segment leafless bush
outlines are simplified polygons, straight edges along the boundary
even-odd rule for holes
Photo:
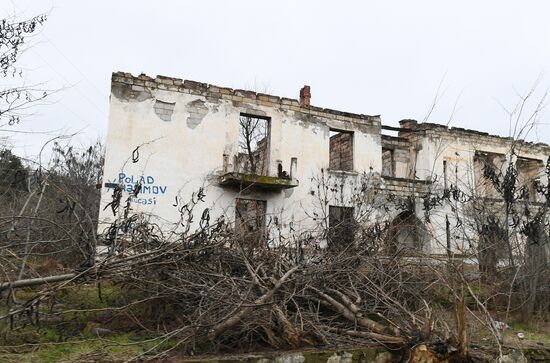
[[[59,145],[54,146],[52,163],[49,168],[28,166],[24,167],[20,160],[3,151],[10,159],[5,163],[2,172],[13,176],[7,191],[1,197],[3,202],[0,211],[0,256],[4,260],[2,272],[7,279],[13,279],[13,273],[19,278],[27,277],[26,270],[32,276],[37,275],[33,268],[39,268],[49,260],[57,261],[53,265],[61,264],[68,268],[91,265],[95,251],[96,241],[97,219],[99,208],[99,192],[96,186],[100,179],[103,153],[102,146],[98,143],[81,151],[73,148],[63,148]],[[15,255],[22,259],[13,259]]]

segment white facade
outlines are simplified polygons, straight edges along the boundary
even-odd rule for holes
[[[381,117],[353,114],[311,106],[306,102],[172,78],[162,77],[133,76],[127,73],[113,73],[110,108],[99,233],[124,214],[125,201],[130,198],[131,212],[148,215],[167,232],[178,230],[182,216],[182,209],[200,189],[204,190],[204,200],[196,208],[194,226],[205,208],[209,209],[212,220],[224,215],[228,222],[235,219],[236,198],[265,201],[267,224],[284,231],[316,228],[319,224],[314,216],[323,215],[318,190],[320,178],[330,176],[343,189],[338,192],[332,191],[326,204],[345,206],[351,202],[349,196],[364,177],[371,178],[383,195],[395,194],[402,197],[413,193],[417,198],[416,215],[422,220],[421,197],[427,193],[444,189],[444,183],[458,185],[464,189],[476,187],[474,157],[478,151],[501,154],[508,159],[512,140],[471,131],[405,120],[397,137],[382,137]],[[269,137],[267,149],[268,182],[292,184],[290,188],[267,187],[263,188],[250,187],[238,188],[220,184],[223,175],[238,170],[239,120],[242,115],[256,116],[269,121]],[[330,152],[331,129],[353,133],[352,151],[353,162],[352,171],[330,170]],[[432,239],[426,246],[432,253],[444,253],[446,249],[445,215],[451,214],[446,206],[433,215],[426,227]],[[540,166],[541,182],[546,182],[543,170],[550,151],[547,145],[517,142],[517,155],[537,162]],[[109,204],[113,199],[113,189],[118,184],[123,190],[120,206],[114,214]],[[393,165],[383,170],[383,153],[386,149]],[[290,181],[279,178],[279,166],[293,177]],[[138,181],[141,181],[141,192],[135,197],[129,197]],[[452,250],[463,248],[463,242],[453,237]],[[383,201],[394,216],[400,211]],[[293,157],[298,161],[294,169],[290,167]]]
[[[522,167],[518,166],[519,176],[516,190],[525,186],[531,188],[532,195],[529,199],[529,208],[533,210],[541,206],[544,198],[540,193],[534,193],[532,187],[535,182],[546,187],[548,183],[548,176],[545,169],[550,153],[550,146],[540,143],[530,143],[471,130],[452,128],[435,124],[419,124],[410,120],[404,120],[401,124],[414,132],[401,131],[399,136],[408,138],[413,149],[417,151],[415,170],[418,179],[431,181],[429,191],[435,195],[441,195],[444,189],[456,188],[466,193],[465,199],[475,196],[479,200],[486,201],[487,210],[503,218],[506,207],[502,201],[502,194],[495,192],[490,181],[483,177],[483,169],[475,159],[481,154],[490,154],[495,156],[495,169],[502,179],[510,162],[516,163],[520,160],[525,160],[532,166],[526,175],[522,175]],[[478,231],[467,224],[465,211],[469,204],[463,201],[452,203],[447,203],[433,209],[427,226],[431,235],[431,251],[435,253],[445,253],[448,241],[452,251],[463,253],[469,249],[472,242],[475,244],[479,238]],[[514,206],[519,215],[523,214],[523,201]],[[447,217],[449,221],[449,242],[445,227]],[[423,212],[421,207],[417,207],[417,213],[420,218]],[[519,234],[513,238],[524,239]],[[475,215],[468,215],[475,220]],[[459,213],[453,207],[460,209]]]
[[[102,195],[102,206],[100,214],[100,232],[122,214],[124,202],[138,180],[142,180],[142,192],[131,202],[132,212],[146,213],[161,221],[166,231],[174,228],[180,219],[182,206],[203,186],[205,191],[204,203],[197,207],[197,220],[204,208],[209,208],[212,220],[224,214],[229,222],[234,219],[235,197],[266,200],[267,219],[276,217],[285,228],[292,222],[294,228],[304,227],[312,221],[306,215],[312,210],[314,201],[310,194],[313,187],[311,178],[319,177],[322,169],[327,170],[329,165],[329,139],[330,129],[353,131],[353,172],[334,174],[354,177],[363,172],[379,172],[381,168],[380,149],[380,119],[376,116],[357,115],[307,106],[302,108],[298,101],[170,78],[160,77],[153,79],[143,75],[138,77],[116,72],[113,76]],[[291,158],[297,158],[297,166],[293,178],[299,182],[297,187],[280,190],[258,190],[251,188],[240,190],[219,185],[219,176],[234,169],[232,162],[237,154],[239,135],[239,117],[243,114],[260,116],[269,119],[270,134],[269,147],[269,176],[276,176],[279,162],[285,171],[290,170]],[[116,216],[109,207],[105,208],[112,199],[113,187],[117,183],[125,190]]]

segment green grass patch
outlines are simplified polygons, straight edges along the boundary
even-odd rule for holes
[[[160,342],[160,340],[150,341],[150,337],[137,335],[132,333],[114,334],[104,338],[88,337],[82,340],[75,339],[64,342],[48,341],[52,337],[48,332],[42,335],[44,341],[40,341],[39,344],[24,345],[20,347],[0,347],[0,362],[14,363],[41,362],[47,363],[62,362],[79,362],[83,361],[112,362],[130,359],[138,356],[152,348],[159,351],[173,347],[177,342],[173,340],[165,342],[156,347]]]

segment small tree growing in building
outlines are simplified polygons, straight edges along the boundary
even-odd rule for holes
[[[268,140],[269,128],[269,122],[267,119],[246,115],[240,115],[239,121],[238,165],[244,171],[254,174],[263,175],[267,174],[269,138]]]

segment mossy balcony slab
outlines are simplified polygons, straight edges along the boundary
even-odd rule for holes
[[[299,184],[298,180],[294,178],[284,178],[243,173],[235,172],[230,172],[220,176],[219,184],[223,186],[236,187],[256,187],[271,190],[279,190],[297,187]]]

